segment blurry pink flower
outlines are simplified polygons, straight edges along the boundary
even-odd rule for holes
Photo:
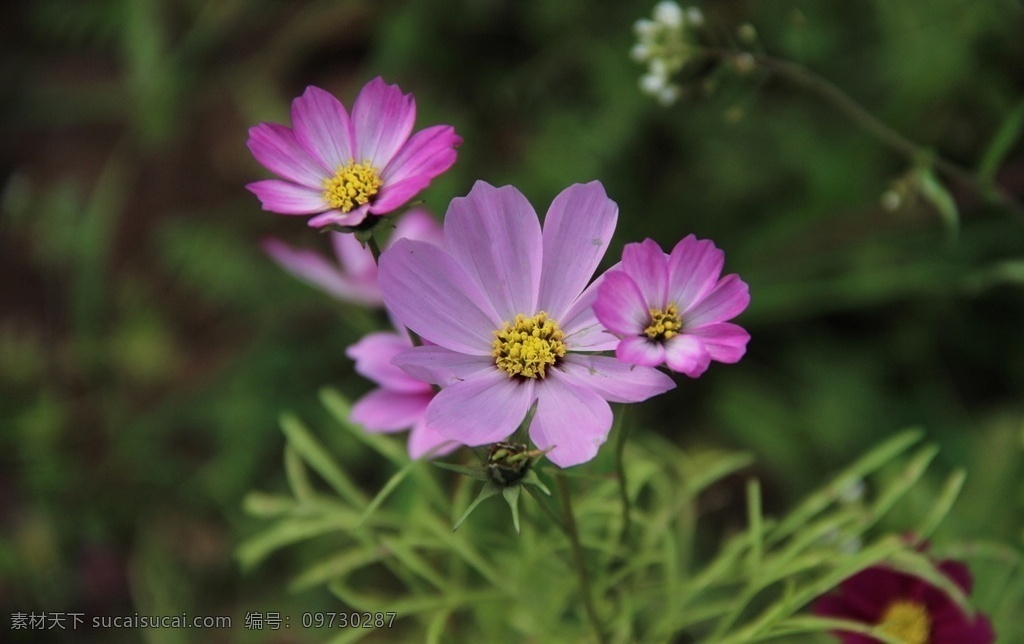
[[[709,240],[698,240],[691,234],[679,242],[670,255],[663,252],[656,242],[650,239],[624,246],[622,262],[603,276],[594,308],[596,316],[605,327],[621,339],[616,348],[616,356],[625,363],[647,366],[667,365],[669,369],[694,377],[700,376],[713,360],[725,363],[735,363],[744,355],[749,334],[739,326],[726,321],[742,312],[750,302],[748,287],[735,273],[720,279],[725,254]]]
[[[462,141],[450,125],[431,126],[410,136],[415,118],[415,101],[411,94],[404,95],[396,85],[388,85],[379,77],[367,83],[355,100],[351,116],[337,99],[322,89],[310,85],[303,95],[293,101],[291,113],[293,128],[277,124],[262,123],[249,129],[248,146],[258,162],[282,178],[253,182],[246,187],[261,200],[264,209],[278,213],[299,215],[318,214],[308,222],[315,227],[330,225],[357,226],[369,215],[384,215],[403,205],[453,164],[456,158],[455,148]]]
[[[587,285],[606,250],[616,224],[617,209],[599,182],[573,185],[556,197],[549,209],[542,229],[536,213],[522,194],[512,186],[497,188],[478,181],[467,197],[452,200],[444,222],[444,248],[402,239],[381,255],[379,283],[386,304],[398,320],[435,346],[416,347],[396,356],[395,363],[414,376],[443,386],[427,408],[427,427],[468,446],[498,442],[513,433],[536,401],[536,411],[528,431],[532,440],[557,465],[565,467],[591,460],[607,437],[613,418],[608,402],[638,402],[673,388],[673,380],[655,369],[628,366],[614,358],[586,353],[612,349],[615,340],[600,327],[590,307],[597,288]]]
[[[285,270],[299,279],[320,289],[342,301],[354,302],[365,306],[380,307],[383,303],[377,284],[377,267],[369,250],[361,245],[351,233],[329,233],[337,262],[321,255],[318,251],[293,248],[281,240],[270,238],[262,242],[263,250]],[[440,224],[424,209],[412,209],[399,219],[390,237],[389,244],[400,238],[420,240],[440,245],[442,232]]]
[[[356,371],[380,386],[358,400],[352,408],[350,419],[372,432],[394,432],[411,428],[408,445],[409,455],[415,459],[429,453],[433,456],[445,455],[459,446],[427,426],[426,419],[426,410],[435,393],[431,385],[412,377],[392,363],[392,359],[398,354],[413,347],[409,335],[389,332],[376,332],[366,336],[346,350],[346,355],[356,361]]]
[[[971,616],[964,613],[955,602],[940,589],[919,578],[881,566],[876,566],[864,570],[843,581],[837,592],[819,598],[813,609],[818,616],[851,620],[877,626],[887,634],[912,644],[990,644],[995,641],[995,634],[989,620],[982,614]],[[937,568],[960,587],[965,594],[970,594],[972,582],[970,573],[966,566],[953,560],[945,560],[937,563]],[[836,633],[843,644],[870,644],[882,641],[870,636],[851,632],[841,631]]]

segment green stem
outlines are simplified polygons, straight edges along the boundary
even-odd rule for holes
[[[805,88],[830,103],[861,128],[915,164],[924,161],[948,176],[959,181],[984,198],[993,200],[1017,215],[1024,216],[1024,207],[1013,194],[995,182],[984,182],[970,170],[937,154],[932,150],[909,139],[881,121],[832,82],[816,74],[799,64],[765,55],[725,49],[710,48],[702,50],[709,58],[736,63],[742,60],[753,60],[760,68],[775,74]]]
[[[563,528],[572,545],[578,575],[586,613],[599,643],[604,644],[607,640],[596,611],[585,563],[585,557],[573,511],[569,486],[563,474],[559,471],[555,476],[563,509],[564,519]]]
[[[619,406],[616,413],[615,425],[613,429],[616,433],[615,465],[619,484],[620,499],[622,508],[622,523],[621,544],[629,544],[631,537],[631,504],[628,493],[626,473],[624,465],[624,452],[629,432],[629,426],[625,419],[627,407]]]

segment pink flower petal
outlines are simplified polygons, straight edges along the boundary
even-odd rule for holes
[[[628,244],[624,247],[622,257],[622,270],[631,277],[641,292],[643,300],[646,304],[645,309],[649,307],[663,309],[667,306],[668,288],[668,257],[654,240],[647,238],[643,242]]]
[[[453,199],[445,217],[444,230],[444,244],[449,253],[469,274],[503,320],[510,321],[518,314],[532,315],[536,313],[536,296],[540,278],[542,233],[536,213],[523,195],[512,186],[497,188],[478,180],[467,197]]]
[[[676,386],[672,378],[658,370],[648,367],[628,365],[613,357],[596,355],[570,354],[561,363],[560,368],[567,378],[571,379],[577,388],[584,387],[591,389],[610,402],[634,403],[642,401],[670,390]]]
[[[706,371],[710,363],[711,355],[703,340],[695,336],[687,334],[680,334],[666,341],[664,345],[667,366],[673,371],[684,374],[695,379]]]
[[[413,393],[431,392],[432,390],[428,383],[415,379],[399,367],[392,363],[394,357],[412,348],[408,341],[395,333],[387,332],[375,332],[367,335],[346,350],[346,355],[356,361],[356,370],[359,374],[385,388],[396,392]]]
[[[365,85],[355,100],[352,111],[352,122],[355,144],[355,158],[357,162],[369,161],[373,167],[380,169],[387,165],[398,150],[408,139],[414,125],[416,113],[415,102],[412,94],[403,94],[397,85],[388,85],[378,76]]]
[[[618,206],[606,196],[602,183],[595,181],[587,184],[576,184],[564,190],[554,199],[545,217],[543,233],[543,264],[538,302],[538,309],[547,311],[555,320],[562,320],[565,313],[587,286],[606,251],[617,221]]]
[[[451,385],[437,393],[427,411],[427,423],[429,428],[448,438],[466,445],[475,446],[499,441],[511,435],[524,419],[534,399],[534,380],[523,382],[509,378],[504,372],[494,369],[471,379]]]
[[[415,379],[444,387],[470,378],[495,368],[494,360],[490,355],[484,356],[468,355],[437,346],[416,346],[396,355],[391,362]]]
[[[330,225],[345,226],[356,226],[363,222],[366,218],[370,208],[369,204],[365,204],[346,213],[339,210],[328,210],[317,216],[312,218],[307,222],[310,227],[319,228]]]
[[[539,449],[553,448],[546,457],[560,467],[569,467],[591,460],[597,453],[600,446],[606,441],[613,417],[609,404],[591,388],[573,386],[571,379],[563,379],[555,370],[538,389],[538,406],[529,431],[530,437]]]
[[[374,281],[368,282],[352,278],[317,252],[310,250],[295,249],[278,239],[266,239],[261,244],[264,251],[286,271],[301,280],[316,287],[341,300],[355,302],[368,306],[382,306],[382,299]]]
[[[610,331],[620,336],[639,336],[650,323],[651,319],[647,304],[641,291],[634,279],[621,270],[604,273],[593,308],[594,312],[599,321]]]
[[[452,452],[458,448],[460,444],[441,435],[428,427],[425,419],[413,425],[408,441],[408,450],[411,458],[418,459],[428,455],[433,458],[443,456]]]
[[[490,355],[494,331],[502,326],[502,321],[475,283],[455,260],[439,248],[428,243],[402,239],[381,254],[378,281],[386,305],[404,325],[422,337],[438,345],[469,355]]]
[[[718,249],[711,240],[699,240],[693,235],[688,235],[673,248],[668,263],[669,276],[668,293],[668,301],[676,303],[681,313],[709,292],[715,285],[721,273],[725,258],[724,252]]]
[[[618,338],[607,330],[594,313],[593,306],[597,299],[600,284],[603,280],[603,275],[596,278],[568,309],[560,323],[562,329],[566,335],[566,342],[570,351],[607,351],[614,350],[618,343]]]
[[[293,100],[291,114],[296,140],[327,170],[327,176],[332,176],[339,168],[353,159],[352,129],[347,112],[341,102],[329,93],[317,87],[308,86],[303,95]]]
[[[936,567],[950,579],[956,583],[964,593],[969,595],[972,589],[973,583],[973,579],[968,567],[962,563],[954,560],[944,560],[938,563]]]
[[[649,340],[646,336],[629,336],[622,339],[616,348],[616,358],[625,364],[652,367],[663,364],[666,359],[666,352],[663,344]]]
[[[291,128],[282,125],[267,123],[262,123],[249,129],[248,146],[256,160],[269,170],[282,178],[301,185],[322,191],[322,182],[328,175],[322,164],[311,156],[298,142]]]
[[[399,183],[414,177],[426,179],[426,183],[444,172],[454,164],[457,156],[455,148],[462,144],[462,138],[456,134],[453,127],[446,125],[439,125],[426,128],[414,134],[397,153],[391,161],[382,169],[381,174],[386,183]]]
[[[701,300],[690,308],[686,312],[680,311],[685,328],[696,327],[707,324],[729,320],[745,310],[750,301],[748,285],[740,279],[738,275],[734,274],[725,277]]]
[[[709,353],[712,360],[729,364],[738,362],[745,354],[747,344],[750,338],[749,333],[741,327],[735,324],[727,322],[707,324],[693,329],[687,329],[685,334],[696,336],[702,339]]]
[[[247,184],[246,188],[256,195],[260,200],[264,210],[289,215],[303,215],[319,213],[329,208],[323,197],[323,191],[280,180],[263,180]]]
[[[410,427],[424,416],[428,405],[433,397],[433,392],[413,394],[396,392],[388,389],[375,389],[361,398],[353,405],[350,416],[351,421],[361,424],[369,431],[384,432],[399,431]]]
[[[360,243],[353,234],[347,233],[329,232],[330,238],[340,265],[353,280],[361,282],[376,290],[377,267],[371,251]]]
[[[442,227],[434,217],[423,208],[413,208],[399,218],[389,241],[389,245],[402,238],[428,242],[440,246],[443,242],[443,236]]]

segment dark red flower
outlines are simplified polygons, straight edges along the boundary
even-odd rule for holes
[[[972,617],[966,614],[940,589],[919,578],[881,566],[876,566],[862,571],[841,583],[837,592],[822,597],[815,604],[814,613],[820,616],[843,619],[881,626],[884,632],[902,639],[909,644],[991,644],[995,639],[995,634],[988,619],[980,613]],[[937,568],[953,581],[966,593],[970,593],[972,582],[970,573],[966,566],[956,561],[947,560],[938,563]],[[865,635],[841,631],[835,633],[844,644],[872,644],[881,640]]]

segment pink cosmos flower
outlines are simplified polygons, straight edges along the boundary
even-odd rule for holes
[[[333,261],[312,250],[293,248],[281,240],[270,238],[262,242],[263,250],[285,270],[299,279],[320,289],[340,300],[372,307],[383,307],[383,301],[377,286],[377,267],[371,252],[357,241],[352,234],[332,232],[329,234],[337,262]],[[389,244],[401,238],[415,239],[441,245],[441,225],[424,209],[412,209],[399,219],[389,240]]]
[[[821,616],[851,620],[878,626],[888,634],[914,644],[990,644],[995,641],[995,634],[989,621],[984,615],[978,614],[972,617],[966,614],[943,591],[916,577],[877,565],[856,574],[842,582],[837,592],[820,598],[814,606],[814,613]],[[970,572],[963,564],[949,559],[937,564],[938,569],[969,594],[972,583]],[[880,640],[866,635],[849,632],[836,632],[843,644],[871,644]]]
[[[427,427],[468,446],[498,442],[513,433],[536,403],[528,434],[556,465],[566,467],[590,460],[607,437],[613,417],[608,402],[637,402],[673,388],[671,378],[650,367],[630,367],[612,357],[587,353],[612,349],[615,340],[599,326],[591,307],[597,288],[587,285],[606,250],[616,224],[617,209],[599,182],[573,185],[557,196],[549,209],[542,229],[534,209],[520,192],[510,185],[499,189],[478,181],[467,197],[452,200],[444,222],[444,248],[402,239],[381,255],[379,281],[385,303],[399,321],[436,346],[417,347],[396,356],[395,363],[414,376],[444,387],[427,406]]]
[[[735,273],[720,279],[725,254],[709,240],[699,240],[691,234],[678,243],[670,254],[665,254],[653,239],[624,246],[622,261],[604,275],[594,307],[595,315],[605,327],[621,339],[616,348],[616,356],[625,363],[647,366],[667,365],[669,369],[694,377],[700,376],[713,360],[725,363],[735,363],[744,355],[749,334],[739,326],[726,321],[742,312],[750,302],[748,286]]]
[[[315,227],[330,225],[357,226],[369,215],[384,215],[403,205],[453,164],[456,158],[455,148],[463,141],[449,125],[432,126],[410,136],[415,118],[415,101],[411,94],[403,95],[398,86],[385,84],[379,76],[368,83],[357,96],[350,116],[342,104],[325,90],[311,86],[293,102],[291,112],[293,128],[264,122],[249,130],[248,146],[258,162],[282,178],[249,183],[246,187],[259,198],[265,210],[292,215],[318,214],[308,222]]]
[[[459,446],[426,425],[426,409],[436,393],[430,384],[413,378],[391,362],[394,357],[413,346],[407,333],[377,332],[366,336],[346,350],[346,355],[356,361],[356,371],[380,386],[358,400],[352,408],[350,419],[361,424],[370,432],[394,432],[411,428],[408,445],[410,457],[417,459],[429,453],[435,456],[445,455]]]

